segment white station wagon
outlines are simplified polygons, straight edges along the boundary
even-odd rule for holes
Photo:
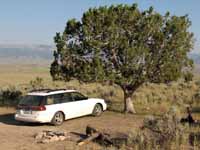
[[[52,90],[47,89],[45,90],[33,91],[30,93],[23,99],[19,102],[15,116],[16,121],[30,122],[49,123],[51,123],[55,125],[61,125],[63,122],[65,120],[91,114],[95,116],[99,116],[103,113],[102,112],[106,110],[107,106],[104,100],[103,99],[93,98],[89,98],[84,96],[80,93],[75,90],[64,90],[66,89]]]

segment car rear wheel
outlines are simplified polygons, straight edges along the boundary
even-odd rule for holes
[[[57,112],[54,116],[51,123],[52,123],[52,124],[57,126],[62,124],[64,121],[64,116],[62,112]]]
[[[93,111],[92,115],[95,116],[100,116],[102,114],[103,110],[101,105],[100,104],[96,104],[93,110]]]

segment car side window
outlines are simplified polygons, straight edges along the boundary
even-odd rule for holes
[[[77,92],[73,92],[72,94],[71,92],[72,99],[75,101],[86,100],[88,98],[83,95]]]
[[[64,93],[62,98],[61,99],[61,103],[63,103],[72,102],[73,100],[70,93]]]
[[[54,100],[53,100],[52,96],[48,96],[46,102],[47,106],[48,105],[54,104]]]
[[[47,105],[55,104],[59,104],[60,103],[63,96],[63,94],[55,94],[57,95],[52,95],[48,96],[46,101]]]

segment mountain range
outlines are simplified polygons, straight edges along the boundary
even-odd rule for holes
[[[5,44],[1,44],[0,47],[0,63],[11,63],[16,62],[14,63],[22,62],[39,63],[42,61],[43,61],[47,62],[52,60],[53,58],[53,49],[54,47],[50,45],[27,45]]]
[[[13,44],[0,44],[0,64],[4,63],[17,62],[22,62],[39,63],[46,61],[44,62],[49,62],[53,60],[53,50],[55,47],[51,45],[45,45],[39,44],[41,45],[37,45]],[[200,52],[199,54],[195,52],[189,54],[189,57],[193,59],[195,63],[196,64],[200,64]]]

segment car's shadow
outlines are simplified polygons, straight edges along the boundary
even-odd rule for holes
[[[14,113],[10,113],[6,114],[1,114],[0,117],[0,123],[7,124],[8,125],[23,126],[39,126],[48,125],[46,124],[38,123],[34,123],[20,122],[15,120],[14,117]]]

